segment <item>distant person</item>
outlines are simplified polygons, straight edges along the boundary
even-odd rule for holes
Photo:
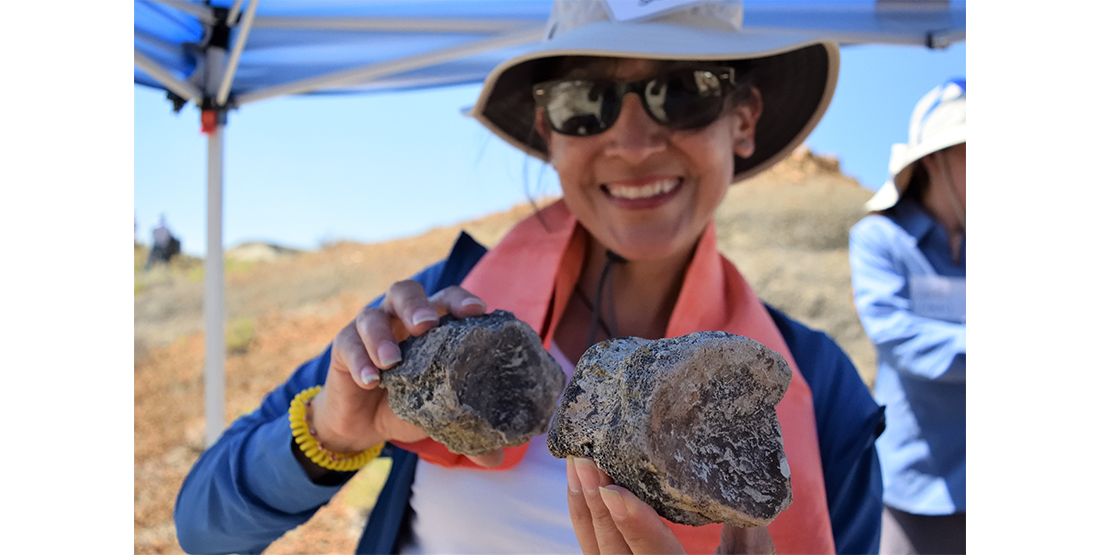
[[[839,47],[834,42],[739,32],[743,6],[739,1],[638,4],[558,0],[552,7],[547,41],[492,70],[471,113],[488,129],[529,155],[548,162],[559,176],[563,197],[515,226],[489,251],[462,234],[448,257],[410,280],[396,283],[336,334],[330,346],[266,395],[255,411],[236,420],[193,466],[177,498],[174,521],[181,548],[193,553],[256,553],[315,514],[361,468],[383,452],[392,457],[390,476],[368,518],[359,553],[714,553],[717,547],[784,554],[877,553],[882,510],[879,468],[874,442],[883,415],[845,353],[824,333],[813,331],[763,303],[718,246],[714,216],[729,187],[773,166],[792,152],[815,127],[830,101],[838,77]],[[778,407],[794,502],[765,528],[715,524],[699,527],[669,524],[631,492],[613,484],[590,458],[554,459],[542,434],[523,445],[473,457],[454,454],[393,412],[379,374],[399,363],[402,332],[420,335],[439,325],[441,311],[463,319],[492,309],[508,310],[537,330],[544,345],[568,375],[589,346],[612,337],[671,338],[701,330],[721,330],[753,338],[784,354],[795,375]],[[425,153],[423,163],[436,163],[435,153]],[[420,197],[409,208],[433,201]]]
[[[181,245],[179,240],[172,233],[167,225],[165,216],[162,214],[157,225],[152,231],[153,240],[145,269],[148,270],[156,263],[169,264],[172,257],[179,254]]]
[[[892,178],[866,205],[873,212],[855,225],[850,232],[850,256],[855,304],[865,330],[877,348],[878,370],[875,386],[876,401],[886,406],[887,428],[877,442],[884,477],[884,511],[881,553],[885,555],[916,553],[965,553],[966,503],[966,260],[965,237],[966,193],[966,88],[964,78],[939,85],[920,100],[911,116],[908,144],[894,145],[889,168]]]

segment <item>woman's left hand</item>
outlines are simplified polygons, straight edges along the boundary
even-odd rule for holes
[[[568,502],[574,529],[583,552],[587,555],[617,553],[685,553],[683,546],[655,510],[624,488],[614,485],[609,477],[589,459],[571,457],[567,460]],[[723,526],[720,543],[715,553],[724,554],[776,554],[775,547],[766,528],[742,528],[728,524]]]

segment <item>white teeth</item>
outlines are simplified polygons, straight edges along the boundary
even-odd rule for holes
[[[614,197],[628,199],[643,199],[667,193],[673,190],[679,183],[678,178],[654,182],[646,185],[638,186],[606,185],[608,192]]]

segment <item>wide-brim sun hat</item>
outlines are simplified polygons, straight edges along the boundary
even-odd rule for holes
[[[906,144],[892,144],[888,168],[890,177],[879,190],[864,206],[869,211],[882,211],[894,206],[909,185],[916,165],[921,158],[938,151],[966,142],[966,79],[950,79],[934,88],[923,96],[916,105],[910,119],[908,140]]]
[[[709,2],[670,0],[649,3],[636,0],[556,0],[551,11],[545,40],[531,51],[502,63],[490,73],[470,114],[502,139],[524,152],[544,161],[548,159],[547,144],[535,130],[535,102],[532,90],[536,62],[554,56],[581,56],[724,62],[753,61],[753,83],[761,92],[764,108],[756,127],[754,154],[748,158],[735,157],[733,183],[762,172],[784,158],[803,142],[823,116],[835,90],[839,67],[839,48],[835,42],[817,37],[781,33],[747,32],[741,30],[743,7],[740,0]]]

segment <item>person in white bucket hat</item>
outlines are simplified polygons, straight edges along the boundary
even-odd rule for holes
[[[885,405],[889,425],[877,442],[885,481],[882,554],[935,553],[965,553],[966,479],[966,308],[965,297],[966,87],[964,79],[952,79],[938,86],[921,98],[912,114],[907,145],[894,145],[889,167],[892,178],[866,205],[872,212],[850,230],[850,255],[854,301],[864,328],[877,349],[876,401]]]
[[[920,99],[911,116],[907,144],[893,144],[888,167],[891,177],[865,205],[867,211],[883,211],[895,205],[900,193],[907,189],[916,174],[918,184],[926,183],[929,174],[938,174],[943,171],[939,166],[945,162],[948,155],[965,154],[966,107],[966,88],[964,79],[953,79],[938,86]],[[948,173],[939,180],[950,186],[943,189],[944,203],[949,205],[950,217],[945,219],[965,227],[965,188]],[[963,147],[951,149],[959,144]]]
[[[524,55],[503,62],[487,78],[472,115],[507,142],[554,167],[563,196],[517,225],[489,251],[462,234],[446,259],[409,280],[396,283],[336,335],[329,349],[297,370],[252,413],[239,419],[196,463],[182,486],[175,512],[179,543],[187,552],[256,553],[307,519],[378,453],[393,460],[387,481],[368,519],[358,553],[525,553],[678,552],[875,553],[882,511],[881,480],[874,442],[883,414],[842,350],[825,334],[811,330],[761,302],[732,263],[718,251],[713,217],[729,186],[767,169],[792,151],[813,129],[831,101],[838,74],[839,48],[820,38],[741,32],[742,5],[737,1],[556,1],[552,7],[545,41]],[[455,454],[391,411],[384,383],[387,370],[402,362],[401,338],[429,333],[446,313],[461,319],[502,308],[530,325],[568,376],[591,344],[612,339],[677,337],[700,331],[723,331],[753,338],[785,357],[793,378],[776,410],[783,434],[783,453],[774,452],[766,471],[789,478],[794,500],[772,492],[765,516],[743,505],[745,518],[695,527],[667,521],[645,502],[655,491],[626,491],[600,469],[607,461],[553,457],[542,432],[523,444],[479,455]],[[710,481],[689,480],[694,487],[742,488],[743,471],[730,458],[702,456],[668,444],[669,460],[685,461],[677,476],[708,476]],[[526,412],[501,386],[471,388],[469,393],[520,421]],[[704,427],[688,398],[673,411],[686,432]],[[709,438],[714,453],[740,453],[737,440],[719,435]],[[740,503],[764,502],[748,495]]]

